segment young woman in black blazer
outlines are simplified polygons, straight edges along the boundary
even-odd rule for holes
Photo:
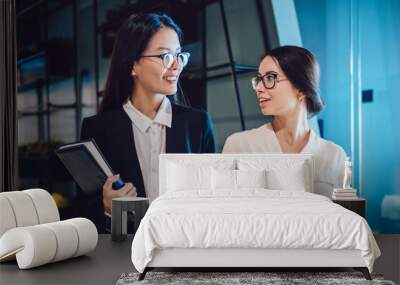
[[[115,172],[127,183],[119,190],[112,189],[112,183],[118,179],[117,175],[108,178],[99,194],[95,197],[85,197],[81,192],[80,207],[83,215],[91,219],[101,233],[105,231],[105,213],[111,213],[111,198],[126,196],[149,197],[151,201],[157,196],[158,166],[158,154],[163,153],[215,153],[215,142],[210,118],[206,112],[175,104],[167,98],[175,96],[177,89],[178,78],[190,55],[181,51],[182,32],[169,16],[155,14],[141,14],[130,16],[121,27],[114,46],[110,67],[99,114],[83,119],[81,140],[94,139]]]

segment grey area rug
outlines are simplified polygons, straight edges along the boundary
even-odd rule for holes
[[[225,285],[240,284],[281,284],[285,285],[298,284],[325,284],[332,285],[363,284],[396,285],[392,281],[384,280],[382,276],[378,275],[372,275],[373,281],[366,280],[361,272],[153,272],[147,272],[145,280],[138,281],[139,273],[132,273],[122,274],[116,284],[118,285],[155,284],[159,285],[168,284],[176,285],[193,284],[221,284]]]

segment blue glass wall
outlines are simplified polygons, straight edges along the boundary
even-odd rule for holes
[[[372,102],[366,102],[362,104],[362,150],[362,182],[363,194],[368,200],[367,214],[369,222],[375,231],[386,233],[400,233],[400,109],[400,29],[400,0],[368,0],[359,2],[359,32],[361,67],[361,85],[363,90],[372,90]]]
[[[296,9],[302,38],[303,46],[311,50],[318,57],[321,67],[321,94],[328,108],[318,117],[323,121],[324,137],[342,146],[348,155],[355,157],[355,185],[359,190],[359,194],[367,199],[367,219],[374,232],[389,233],[400,233],[400,109],[400,29],[400,1],[394,0],[323,0],[319,1],[307,0],[295,0]],[[355,141],[352,145],[352,135]]]

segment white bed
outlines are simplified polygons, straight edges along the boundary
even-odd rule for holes
[[[313,163],[310,155],[262,154],[165,154],[160,156],[160,196],[150,206],[135,235],[132,245],[132,262],[143,278],[147,270],[157,267],[295,267],[352,267],[361,269],[366,277],[370,278],[374,260],[379,256],[380,252],[367,223],[362,217],[334,203],[324,196],[313,194]]]

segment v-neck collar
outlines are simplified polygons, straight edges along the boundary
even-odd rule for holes
[[[315,145],[316,136],[314,131],[310,128],[310,134],[308,140],[306,144],[303,148],[298,154],[308,153],[312,152],[313,148],[313,145]],[[272,123],[268,123],[264,125],[264,126],[267,132],[268,132],[272,135],[269,136],[272,138],[276,148],[279,152],[280,153],[284,153],[278,139],[276,134],[272,127]]]

